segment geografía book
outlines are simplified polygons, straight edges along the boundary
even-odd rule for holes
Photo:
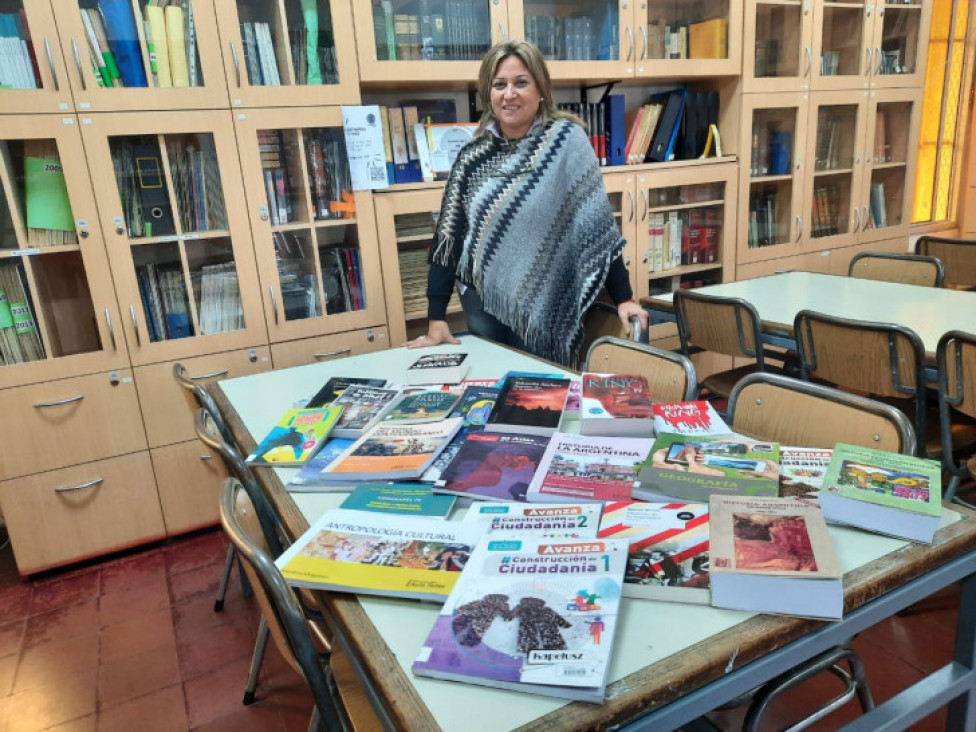
[[[414,674],[598,703],[604,700],[607,673],[616,628],[628,542],[620,540],[591,540],[575,541],[529,537],[494,538],[487,534],[476,547],[423,645],[412,667]]]
[[[525,501],[529,485],[549,442],[549,437],[530,434],[477,432],[469,433],[452,460],[444,469],[435,484],[435,491],[478,498],[507,501]]]
[[[247,463],[253,465],[268,465],[278,467],[289,467],[302,466],[319,450],[334,428],[342,413],[342,407],[329,406],[316,409],[290,409],[285,414],[246,459]]]
[[[463,521],[484,523],[490,532],[513,532],[532,535],[575,539],[594,538],[599,528],[602,504],[592,503],[531,505],[517,502],[476,502],[467,508]]]

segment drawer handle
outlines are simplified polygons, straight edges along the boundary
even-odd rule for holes
[[[212,460],[212,455],[208,454],[204,454],[199,456],[202,461],[208,461]]]
[[[225,370],[217,371],[205,374],[193,376],[194,375],[188,376],[192,380],[202,380],[225,376],[230,372],[226,368]]]
[[[72,486],[64,486],[55,488],[55,492],[71,492],[95,486],[103,483],[104,479],[102,478],[97,478],[87,482]]]
[[[313,354],[314,358],[319,359],[329,358],[342,355],[351,353],[351,348],[347,348],[334,351]]]
[[[85,395],[78,395],[76,396],[54,401],[46,402],[40,402],[33,405],[36,408],[40,408],[57,406],[75,402],[83,399]]]

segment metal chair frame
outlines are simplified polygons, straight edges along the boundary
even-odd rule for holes
[[[922,271],[932,274],[932,281],[926,284],[936,287],[944,287],[945,279],[945,269],[942,262],[936,257],[917,254],[867,251],[859,253],[853,257],[849,265],[848,276],[857,278],[866,276],[857,273],[859,262],[869,262],[873,260],[878,260],[882,263],[893,262],[902,262],[908,270],[917,272]],[[912,278],[865,277],[868,279],[881,279],[885,281],[905,282],[911,284],[919,284]]]

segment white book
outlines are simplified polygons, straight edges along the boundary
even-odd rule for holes
[[[503,532],[560,538],[595,538],[599,527],[602,508],[601,503],[557,503],[541,505],[530,505],[520,502],[477,502],[470,505],[462,521],[485,524],[490,535]]]

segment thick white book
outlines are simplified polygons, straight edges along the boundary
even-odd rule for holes
[[[469,369],[469,364],[467,360],[468,353],[435,353],[433,354],[424,354],[408,367],[406,374],[405,383],[411,385],[448,384],[459,384],[465,377]]]

